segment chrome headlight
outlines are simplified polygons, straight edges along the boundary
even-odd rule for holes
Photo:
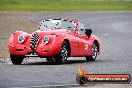
[[[19,43],[23,43],[25,39],[24,34],[23,36],[22,34],[18,36],[18,41]]]
[[[48,44],[49,42],[49,38],[46,36],[44,36],[42,40],[42,41],[44,44]]]

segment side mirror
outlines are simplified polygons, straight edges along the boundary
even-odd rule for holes
[[[92,30],[90,29],[84,29],[86,30],[85,33],[88,37],[90,37],[92,33]]]

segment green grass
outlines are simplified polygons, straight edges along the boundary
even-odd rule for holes
[[[92,10],[90,11],[99,10],[132,10],[132,0],[0,0],[0,11],[87,11]]]

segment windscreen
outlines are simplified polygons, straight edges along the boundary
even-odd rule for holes
[[[72,21],[64,20],[60,20],[56,19],[58,20],[48,19],[50,20],[45,20],[40,23],[39,29],[42,30],[49,30],[53,29],[51,30],[56,29],[63,29],[70,30],[74,30],[75,26],[75,23]]]

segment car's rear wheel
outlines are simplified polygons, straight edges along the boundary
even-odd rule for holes
[[[65,40],[62,44],[62,46],[60,52],[55,59],[56,63],[62,64],[67,62],[67,60],[69,53],[69,49],[68,44]]]
[[[96,57],[97,59],[98,51],[98,47],[96,43],[94,42],[92,46],[92,55],[87,57],[86,56],[86,61],[95,61]]]
[[[14,55],[10,55],[11,60],[14,65],[20,65],[22,62],[24,58],[24,56]]]

